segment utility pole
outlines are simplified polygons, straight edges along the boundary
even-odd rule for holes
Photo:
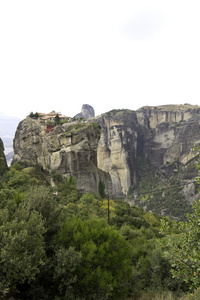
[[[109,224],[109,214],[110,216],[109,207],[109,191],[108,194],[108,226]]]

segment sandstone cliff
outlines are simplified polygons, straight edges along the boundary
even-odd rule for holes
[[[143,107],[136,112],[139,124],[140,124],[143,130],[144,136],[142,141],[143,145],[143,154],[150,159],[151,165],[158,167],[164,164],[171,163],[177,160],[184,165],[197,154],[192,150],[195,144],[199,144],[200,115],[200,106],[192,106],[188,104],[183,105],[170,105],[155,107]]]
[[[197,188],[195,180],[197,173],[196,167],[197,159],[197,153],[193,151],[193,145],[199,145],[200,119],[200,107],[189,105],[167,105],[156,107],[144,107],[136,111],[124,110],[114,110],[92,119],[86,122],[68,123],[56,126],[52,132],[46,133],[46,125],[36,120],[27,118],[19,124],[14,141],[14,161],[18,161],[25,166],[36,164],[41,166],[44,171],[54,169],[64,177],[71,175],[76,178],[77,186],[80,191],[97,192],[100,179],[106,183],[106,191],[118,197],[126,196],[126,200],[133,204],[141,206],[147,211],[153,210],[157,213],[174,217],[181,217],[189,208],[188,204],[197,198]],[[100,124],[101,131],[98,126],[94,121]]]
[[[98,166],[103,170],[108,172],[111,176],[113,188],[116,195],[120,196],[120,191],[129,196],[127,198],[130,203],[142,206],[145,210],[153,210],[160,214],[180,217],[185,212],[190,210],[189,204],[198,197],[195,179],[197,175],[196,165],[197,161],[197,154],[193,149],[195,145],[199,145],[200,120],[200,107],[188,105],[168,105],[157,107],[143,107],[135,112],[126,110],[112,111],[94,119],[100,123],[102,130],[101,136],[98,147]]]
[[[19,123],[15,136],[14,143],[14,150],[15,152],[13,162],[19,162],[25,167],[36,165],[41,166],[42,170],[48,171],[55,170],[64,177],[71,176],[75,176],[77,187],[80,192],[94,192],[98,191],[98,184],[100,180],[106,182],[106,190],[112,193],[110,176],[97,168],[97,151],[98,141],[100,137],[100,129],[98,124],[94,124],[77,122],[67,123],[57,126],[50,132],[47,129],[47,125],[38,120],[27,117],[26,119]]]
[[[101,137],[98,145],[97,156],[98,164],[99,168],[109,173],[112,179],[113,193],[119,197],[122,193],[126,194],[129,188],[136,183],[137,173],[136,155],[137,149],[137,145],[138,125],[136,113],[134,111],[124,110],[114,110],[95,119],[101,126]]]

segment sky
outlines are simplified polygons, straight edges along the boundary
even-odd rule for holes
[[[88,104],[94,107],[96,115],[115,109],[127,109],[136,110],[143,106],[153,106],[171,104],[182,104],[187,103],[200,105],[200,0],[150,0],[100,0],[60,0],[56,1],[48,0],[10,0],[0,2],[0,112],[23,118],[31,112],[49,112],[53,110],[71,117],[80,112],[83,104]]]

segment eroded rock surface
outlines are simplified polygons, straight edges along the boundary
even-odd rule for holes
[[[14,161],[18,161],[25,166],[36,164],[40,165],[45,170],[54,169],[64,177],[69,176],[75,176],[77,183],[77,187],[81,191],[97,192],[100,179],[106,183],[106,192],[116,196],[133,195],[132,203],[142,206],[147,210],[153,210],[158,213],[176,216],[184,211],[184,206],[197,198],[197,192],[195,178],[197,174],[196,166],[197,160],[197,152],[193,151],[193,145],[199,145],[200,121],[200,106],[185,105],[170,105],[155,107],[144,107],[136,111],[124,110],[114,110],[85,122],[74,122],[56,126],[52,132],[46,133],[46,125],[36,120],[27,118],[19,124],[14,141]],[[178,206],[179,212],[172,213]],[[101,130],[97,127],[100,123]]]
[[[184,105],[170,105],[155,107],[144,107],[136,111],[138,122],[141,126],[144,133],[144,137],[142,142],[144,146],[143,151],[146,158],[147,156],[153,166],[159,167],[164,164],[171,163],[178,159],[184,166],[190,159],[196,156],[196,153],[192,150],[195,144],[199,144],[200,120],[200,106]]]
[[[77,122],[68,123],[58,126],[56,126],[52,132],[47,132],[47,125],[42,123],[38,120],[35,120],[28,117],[26,119],[19,123],[14,140],[14,147],[15,153],[13,162],[19,162],[25,167],[35,165],[40,165],[42,169],[47,171],[54,170],[64,177],[71,176],[75,176],[77,187],[80,192],[97,192],[100,179],[106,183],[106,189],[112,193],[110,176],[97,168],[97,148],[100,137],[100,128],[94,128],[93,124]]]
[[[111,175],[113,190],[114,195],[127,194],[128,189],[136,183],[137,173],[137,166],[136,161],[138,126],[137,117],[135,111],[123,110],[115,110],[94,119],[101,125],[101,137],[99,141],[97,154],[98,160],[98,167],[107,172]]]

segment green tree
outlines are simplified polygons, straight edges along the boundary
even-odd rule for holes
[[[172,226],[170,226],[169,222],[163,220],[161,221],[162,225],[161,232],[167,237],[163,239],[163,245],[165,248],[165,257],[169,259],[171,264],[171,271],[174,277],[188,284],[189,288],[192,290],[200,286],[200,256],[199,252],[200,246],[200,202],[199,200],[193,203],[193,214],[186,214],[188,221],[186,222],[173,222]]]
[[[52,241],[53,235],[57,233],[59,226],[59,216],[61,212],[62,208],[58,203],[56,197],[53,193],[52,189],[48,187],[44,186],[38,186],[28,189],[26,193],[24,193],[22,200],[22,204],[26,206],[31,211],[37,211],[42,217],[44,221],[44,225],[46,229],[46,232],[44,236],[45,238],[45,248],[49,248],[53,247]]]
[[[58,114],[57,113],[54,119],[55,123],[58,124],[60,123],[60,118]]]
[[[53,279],[54,283],[57,288],[57,299],[66,299],[73,300],[77,299],[76,296],[76,290],[74,289],[74,285],[76,284],[78,279],[77,272],[77,268],[80,266],[82,257],[81,253],[76,251],[73,247],[68,247],[70,248],[66,249],[62,246],[56,251],[55,256],[55,261],[54,259],[55,269]]]
[[[0,293],[1,299],[6,299],[7,295],[12,296],[17,292],[17,285],[34,280],[36,275],[40,272],[40,268],[45,262],[44,238],[43,236],[45,232],[44,223],[40,214],[35,211],[31,211],[24,206],[21,206],[21,208],[17,210],[12,221],[4,219],[3,223],[0,227]]]
[[[33,118],[38,119],[39,115],[36,111],[36,113],[31,112],[29,115],[29,117]]]
[[[13,164],[10,168],[3,176],[2,180],[2,184],[3,188],[14,189],[15,191],[22,192],[26,191],[28,187],[33,186],[38,184],[39,182],[36,178],[32,177],[28,174],[25,173],[23,169],[20,169],[20,165],[18,164]]]
[[[131,250],[129,245],[121,235],[115,230],[107,225],[106,221],[100,221],[95,219],[82,221],[75,216],[66,219],[61,225],[58,236],[58,242],[66,248],[66,249],[71,246],[77,251],[81,252],[82,256],[82,260],[77,272],[78,279],[76,283],[76,287],[79,292],[80,297],[88,299],[106,299],[110,298],[117,299],[124,296],[126,293],[128,288],[128,284],[131,274]]]
[[[59,196],[60,196],[63,203],[64,204],[72,202],[73,203],[77,201],[78,199],[78,191],[77,191],[75,178],[73,176],[69,176],[64,180],[65,181],[58,184],[58,188]]]
[[[101,198],[104,199],[106,198],[105,189],[105,183],[104,182],[100,180],[98,187],[98,191]]]

